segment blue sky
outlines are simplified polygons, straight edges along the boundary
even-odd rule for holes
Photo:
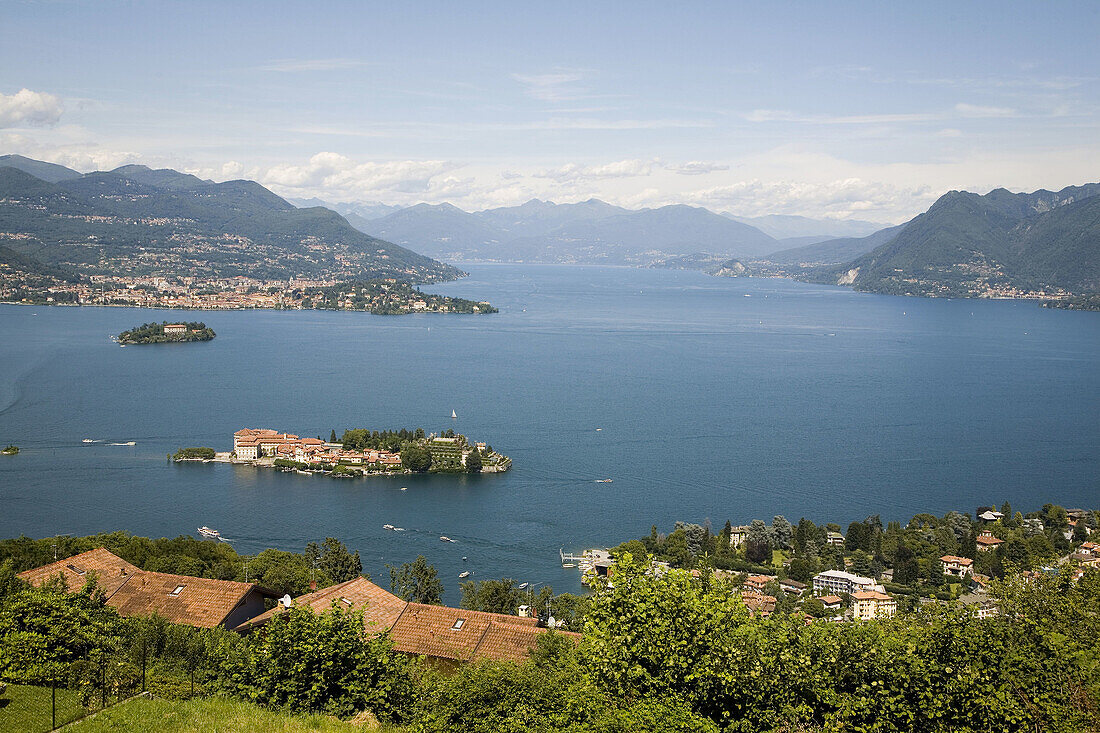
[[[15,152],[88,170],[134,162],[185,169],[213,179],[252,177],[286,196],[404,204],[449,201],[468,209],[519,203],[533,197],[576,202],[593,196],[631,207],[686,203],[747,215],[778,213],[897,222],[916,214],[947,190],[1059,188],[1100,178],[1100,2],[732,3],[307,3],[9,2],[0,2],[0,152]]]

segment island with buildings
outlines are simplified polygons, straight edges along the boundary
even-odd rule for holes
[[[372,431],[364,429],[346,430],[339,440],[333,430],[328,441],[317,438],[303,438],[293,434],[269,429],[242,429],[233,434],[233,451],[215,454],[216,461],[274,468],[285,472],[314,473],[347,478],[366,476],[418,473],[501,473],[511,468],[511,459],[496,452],[486,443],[469,441],[466,436],[448,430],[438,434],[425,434],[424,430]]]
[[[216,335],[214,331],[201,322],[171,323],[165,321],[161,323],[151,322],[123,332],[116,337],[118,342],[121,346],[146,344],[201,342],[213,340]]]

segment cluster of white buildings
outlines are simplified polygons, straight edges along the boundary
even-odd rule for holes
[[[338,443],[329,443],[315,438],[302,438],[296,435],[269,429],[243,429],[234,433],[233,458],[244,461],[253,461],[265,457],[280,458],[301,463],[316,464],[348,463],[358,465],[378,464],[385,468],[401,467],[400,453],[368,449],[360,451],[346,450]]]

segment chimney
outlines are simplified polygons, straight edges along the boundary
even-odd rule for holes
[[[317,589],[317,581],[315,580],[311,580],[309,586],[310,591],[316,591]]]

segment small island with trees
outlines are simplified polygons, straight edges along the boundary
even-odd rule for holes
[[[419,428],[394,430],[348,429],[338,438],[335,430],[331,431],[328,441],[301,437],[268,429],[243,429],[235,433],[232,453],[215,454],[214,460],[276,468],[285,472],[319,473],[338,478],[418,473],[498,473],[507,471],[511,466],[511,459],[494,451],[487,443],[471,441],[451,429],[429,434]]]
[[[4,448],[0,451],[0,455],[17,455],[20,451],[19,447],[12,444],[10,444]]]
[[[161,323],[150,322],[121,333],[117,338],[118,343],[123,346],[140,344],[175,343],[209,341],[215,338],[215,332],[204,323],[200,322],[175,323],[170,324],[166,321]]]
[[[177,462],[184,461],[200,461],[205,462],[213,460],[216,456],[216,452],[213,448],[207,447],[190,447],[188,448],[181,448],[172,456],[172,460]]]

